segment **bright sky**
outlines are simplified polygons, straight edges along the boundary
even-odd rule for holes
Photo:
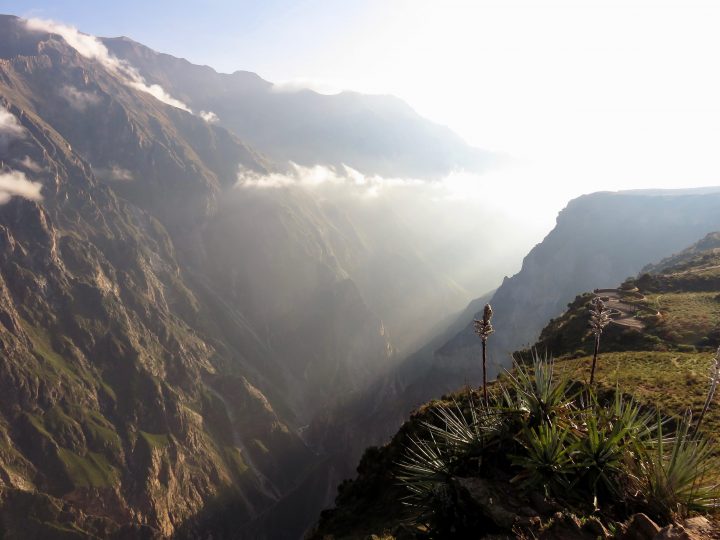
[[[425,116],[451,127],[474,145],[512,154],[522,165],[496,173],[485,196],[516,200],[524,212],[545,203],[544,224],[573,196],[595,190],[720,185],[720,22],[720,2],[637,0],[612,1],[352,0],[305,0],[290,2],[275,0],[136,1],[54,0],[19,2],[0,1],[0,12],[54,19],[99,36],[127,35],[154,48],[226,71],[251,70],[272,81],[300,81],[325,91],[344,88],[399,95]],[[526,196],[518,202],[519,187]]]

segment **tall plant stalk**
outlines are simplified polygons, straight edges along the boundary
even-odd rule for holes
[[[594,349],[590,380],[591,386],[594,382],[594,379],[600,344],[600,338],[604,328],[611,322],[609,311],[600,297],[597,297],[592,300],[590,308],[590,328],[595,337]]]
[[[475,333],[479,336],[482,342],[482,359],[483,381],[483,398],[486,405],[489,404],[487,389],[487,339],[494,331],[491,322],[493,312],[490,304],[486,304],[483,313],[483,318],[480,320],[474,320]]]
[[[720,347],[718,347],[714,360],[710,368],[710,384],[704,405],[693,431],[692,438],[694,439],[698,432],[704,418],[711,404],[719,382],[720,376]]]

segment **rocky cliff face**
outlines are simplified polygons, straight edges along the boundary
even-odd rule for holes
[[[353,279],[347,254],[357,250],[317,204],[290,190],[272,198],[235,189],[238,168],[263,173],[274,166],[225,129],[137,90],[96,58],[81,55],[59,35],[28,28],[22,20],[0,17],[0,209],[0,448],[0,527],[7,538],[176,535],[225,537],[298,537],[330,490],[318,488],[298,506],[285,502],[316,473],[325,461],[301,436],[303,425],[342,394],[362,386],[390,363],[394,349],[382,322]],[[289,525],[272,527],[274,511],[287,518]]]
[[[497,330],[490,340],[494,373],[510,364],[510,353],[534,343],[547,320],[562,313],[577,292],[605,286],[610,287],[639,272],[648,261],[661,259],[679,250],[718,227],[720,220],[716,210],[720,201],[720,190],[714,192],[670,191],[601,193],[584,196],[574,200],[559,214],[556,226],[524,259],[521,271],[511,278],[506,278],[491,300],[495,314],[493,322]],[[480,352],[479,340],[474,336],[470,320],[465,328],[435,352],[435,364],[441,369],[456,373],[458,384],[465,378],[472,381],[477,380],[477,359]]]

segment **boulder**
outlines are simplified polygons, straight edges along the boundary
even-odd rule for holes
[[[641,513],[639,513],[632,516],[627,524],[627,528],[621,538],[621,540],[654,540],[661,529],[657,524],[646,515]]]

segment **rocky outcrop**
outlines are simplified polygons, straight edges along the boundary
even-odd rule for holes
[[[561,314],[578,292],[615,286],[629,276],[634,276],[650,261],[665,257],[681,249],[720,226],[718,215],[715,209],[720,202],[720,192],[669,191],[600,193],[583,196],[570,202],[558,216],[555,228],[525,258],[520,272],[504,281],[491,300],[495,315],[493,321],[496,332],[488,342],[493,374],[510,365],[510,354],[535,342],[548,320]],[[469,319],[465,328],[436,350],[434,365],[438,371],[454,374],[457,386],[478,380],[477,359],[480,353],[480,345]]]

